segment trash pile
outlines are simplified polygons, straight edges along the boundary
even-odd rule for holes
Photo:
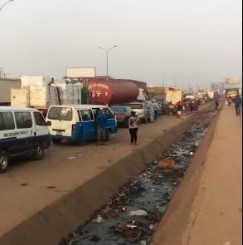
[[[160,158],[151,163],[140,175],[133,179],[128,184],[121,188],[120,192],[109,201],[104,208],[98,211],[87,224],[72,234],[70,240],[61,240],[60,245],[91,245],[95,244],[104,245],[128,245],[132,244],[143,245],[148,245],[155,230],[164,213],[166,208],[176,189],[180,183],[191,161],[193,155],[205,134],[214,114],[212,113],[200,117],[200,120],[195,123],[190,130],[185,133],[176,143],[172,145],[168,151],[161,153]]]

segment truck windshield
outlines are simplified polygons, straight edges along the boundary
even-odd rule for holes
[[[48,114],[47,118],[51,120],[70,121],[72,120],[72,108],[68,107],[51,107],[48,113]]]

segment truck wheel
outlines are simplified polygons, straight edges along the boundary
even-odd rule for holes
[[[1,151],[0,154],[0,173],[6,172],[9,165],[9,157],[7,152],[5,151]]]
[[[61,139],[52,139],[52,142],[55,144],[60,144],[61,143]]]
[[[35,151],[34,149],[33,158],[36,160],[41,160],[44,156],[44,149],[42,145],[37,145]]]

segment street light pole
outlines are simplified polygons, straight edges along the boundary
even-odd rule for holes
[[[13,0],[9,0],[7,1],[2,5],[0,7],[0,13],[4,7],[9,3],[15,1]]]
[[[103,50],[106,54],[106,70],[107,74],[106,75],[108,80],[109,74],[109,53],[112,49],[117,47],[117,45],[115,45],[111,47],[107,49],[106,49],[102,47],[98,47],[98,48]]]

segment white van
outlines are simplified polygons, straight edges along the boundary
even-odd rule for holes
[[[41,112],[35,109],[29,108],[1,107],[0,105],[0,172],[5,172],[9,165],[9,160],[11,157],[26,154],[32,154],[33,158],[38,160],[44,157],[44,150],[50,146],[50,138],[49,129]]]
[[[114,114],[110,108],[106,106],[102,105],[94,105],[87,104],[83,105],[51,105],[48,110],[46,118],[50,131],[52,142],[56,144],[60,143],[63,139],[72,142],[83,142],[96,139],[97,138],[96,123],[95,119],[96,115],[96,111],[100,108],[102,108],[107,118],[106,133],[107,140],[109,138],[109,134],[116,133],[117,131],[117,120]]]

